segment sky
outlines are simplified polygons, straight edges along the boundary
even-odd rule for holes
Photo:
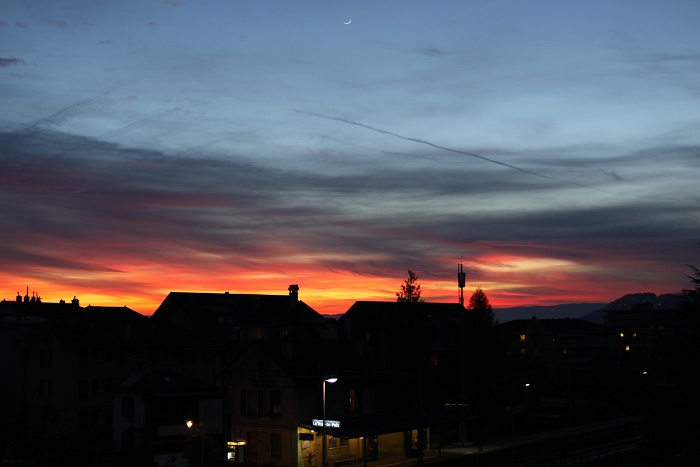
[[[700,1],[646,0],[499,1],[323,0],[2,0],[0,12],[0,299],[35,293],[48,303],[77,297],[82,305],[126,306],[149,316],[171,291],[285,294],[290,284],[300,285],[300,299],[321,313],[343,313],[357,300],[394,300],[410,269],[416,271],[425,301],[458,302],[457,269],[461,262],[466,273],[465,298],[480,286],[495,308],[587,302],[607,303],[630,292],[675,293],[688,286],[689,264],[700,265]]]

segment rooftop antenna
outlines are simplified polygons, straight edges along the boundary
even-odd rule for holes
[[[466,415],[465,411],[466,401],[465,364],[465,345],[466,317],[467,311],[463,309],[464,315],[460,321],[460,326],[459,343],[460,347],[459,360],[460,369],[459,382],[459,398],[460,411],[462,420],[459,425],[459,439],[462,444],[466,442]],[[462,258],[460,256],[460,263],[458,263],[458,273],[457,273],[459,292],[459,303],[464,308],[464,295],[463,291],[466,281],[466,276],[463,270],[463,266],[461,262]]]
[[[458,271],[457,275],[458,279],[459,295],[459,301],[460,305],[464,306],[464,297],[463,290],[465,286],[465,274],[463,271],[463,267],[462,262],[458,263]]]

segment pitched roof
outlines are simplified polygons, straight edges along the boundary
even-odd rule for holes
[[[409,303],[374,301],[357,301],[350,308],[339,320],[342,327],[351,322],[350,330],[356,326],[352,323],[359,322],[371,323],[374,327],[382,330],[386,336],[405,342],[412,334],[421,333],[429,327],[433,330],[435,338],[439,340],[451,341],[447,336],[456,333],[465,318],[466,310],[463,306],[457,303],[439,303],[423,302]]]
[[[371,314],[376,321],[385,323],[391,326],[413,324],[417,318],[456,323],[460,322],[466,311],[464,307],[457,303],[446,303],[420,302],[408,303],[392,301],[356,301],[344,315],[339,320],[356,313]]]
[[[239,294],[220,293],[171,292],[154,313],[152,319],[159,320],[171,311],[176,311],[185,314],[191,322],[201,325],[216,323],[211,320],[212,315],[226,314],[231,315],[233,322],[241,326],[268,325],[277,325],[281,326],[297,324],[300,320],[307,322],[311,320],[322,319],[322,316],[302,301],[298,301],[286,295]]]

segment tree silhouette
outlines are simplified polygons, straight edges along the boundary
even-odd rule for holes
[[[682,289],[680,295],[683,300],[682,306],[687,309],[696,310],[700,311],[700,269],[689,264],[688,267],[694,272],[690,275],[686,276],[691,282],[694,288],[686,288]],[[697,246],[700,246],[699,242]]]
[[[417,283],[418,277],[413,270],[409,269],[408,272],[408,277],[405,282],[401,287],[401,292],[396,293],[397,298],[397,302],[410,303],[417,302],[421,302],[425,301],[420,298],[421,292],[421,286]]]
[[[478,321],[482,324],[489,326],[494,324],[494,314],[488,298],[481,288],[482,287],[478,287],[470,298],[467,308],[473,314],[478,317]]]

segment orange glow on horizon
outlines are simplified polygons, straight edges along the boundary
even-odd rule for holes
[[[82,306],[125,306],[145,315],[151,315],[171,291],[190,292],[201,292],[282,295],[287,295],[289,284],[298,284],[300,288],[300,299],[321,314],[341,314],[348,310],[354,302],[363,300],[394,301],[404,280],[395,278],[373,277],[348,274],[330,274],[325,276],[292,278],[288,276],[271,278],[245,277],[236,279],[237,287],[231,287],[231,282],[225,278],[214,281],[199,281],[199,286],[184,281],[180,287],[174,285],[166,289],[155,285],[152,292],[121,294],[103,286],[95,290],[33,280],[29,288],[29,297],[35,292],[45,302],[55,303],[61,300],[68,302],[75,296]],[[550,297],[541,297],[539,303],[532,295],[509,292],[506,284],[480,284],[494,308],[537,304],[557,304],[563,301]],[[455,282],[420,281],[424,301],[458,303],[458,288]],[[24,296],[27,288],[16,285],[12,296],[1,297],[12,302],[17,292]],[[466,303],[477,286],[468,286],[463,289]],[[12,283],[19,284],[18,278],[12,278]],[[4,278],[5,285],[11,281]]]
[[[44,270],[15,275],[0,271],[0,280],[4,285],[0,299],[14,301],[17,292],[24,297],[28,285],[30,298],[35,292],[45,302],[55,303],[64,300],[68,303],[75,296],[82,306],[125,306],[145,315],[151,315],[171,292],[199,292],[286,295],[290,284],[299,284],[300,299],[321,314],[342,314],[359,300],[394,301],[406,277],[403,269],[390,276],[356,274],[345,270],[320,268],[310,260],[302,264],[278,263],[271,267],[261,264],[233,265],[214,261],[205,267],[189,268],[182,265],[188,262],[187,258],[178,258],[179,264],[157,264],[145,261],[94,267],[94,271]],[[622,269],[616,271],[608,267],[596,270],[596,266],[557,259],[491,255],[476,256],[471,263],[464,292],[465,304],[477,287],[481,287],[495,309],[519,306],[552,305],[568,303],[607,303],[625,294],[662,289],[662,293],[671,293],[685,286],[682,282],[678,285],[657,283],[655,278],[629,278]],[[432,302],[458,303],[456,266],[453,272],[443,271],[431,274],[418,272],[423,300]],[[640,283],[653,284],[653,288],[640,289]]]

